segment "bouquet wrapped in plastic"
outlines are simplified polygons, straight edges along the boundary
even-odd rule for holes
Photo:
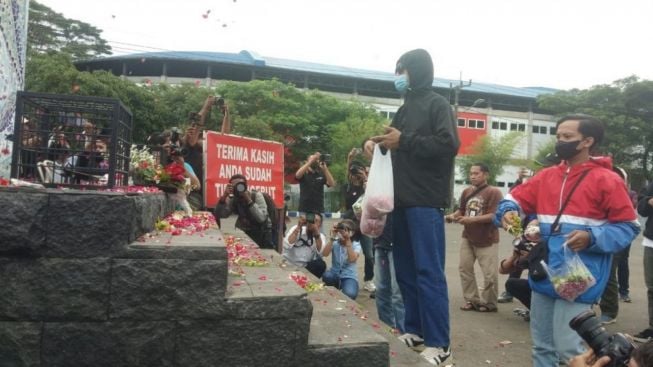
[[[577,254],[568,248],[567,244],[563,244],[565,261],[559,267],[553,268],[549,267],[545,267],[555,290],[558,295],[562,298],[569,301],[573,301],[579,296],[584,293],[590,288],[596,284],[596,280]]]

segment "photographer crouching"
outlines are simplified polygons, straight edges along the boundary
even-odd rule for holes
[[[326,240],[325,236],[320,231],[322,223],[322,216],[318,213],[306,213],[306,216],[300,216],[297,225],[291,227],[284,239],[283,246],[283,257],[295,266],[303,267],[317,277],[321,278],[326,268],[326,264],[322,258],[322,250]]]
[[[587,311],[578,315],[570,321],[569,326],[576,331],[589,346],[589,350],[573,358],[569,362],[569,367],[649,367],[653,366],[653,342],[648,342],[636,348],[631,342],[629,338],[623,334],[619,333],[609,334],[598,319],[593,311]]]
[[[261,248],[274,249],[274,245],[272,231],[272,223],[269,217],[267,205],[263,194],[253,190],[248,192],[246,176],[237,174],[232,176],[214,211],[215,216],[221,218],[226,218],[235,212],[238,216],[235,226],[243,231]]]

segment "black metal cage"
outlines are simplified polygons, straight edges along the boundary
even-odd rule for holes
[[[14,145],[11,169],[11,177],[34,182],[38,182],[50,187],[56,186],[100,188],[112,188],[116,186],[126,186],[128,182],[129,162],[132,133],[132,113],[117,99],[97,97],[18,92],[14,133]]]

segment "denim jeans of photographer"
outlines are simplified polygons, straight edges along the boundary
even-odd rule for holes
[[[357,280],[352,278],[341,278],[336,274],[328,271],[323,274],[322,279],[327,286],[333,286],[339,289],[347,296],[353,300],[355,300],[358,294],[359,288]]]
[[[405,312],[403,300],[396,278],[393,256],[393,251],[386,249],[377,247],[375,250],[375,270],[376,302],[377,312],[380,320],[390,326],[399,330],[403,334],[405,329],[404,324]]]
[[[569,327],[569,322],[580,313],[590,309],[590,304],[571,302],[563,299],[550,297],[536,292],[532,292],[531,299],[530,328],[533,345],[533,367],[550,367],[557,366],[561,362],[565,362],[575,356],[584,352],[586,348],[582,339],[574,330]],[[561,351],[563,355],[559,355],[557,351]]]

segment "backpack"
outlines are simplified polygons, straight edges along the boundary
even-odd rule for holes
[[[275,246],[277,245],[278,228],[278,222],[276,206],[272,198],[269,194],[262,192],[257,192],[257,194],[262,194],[266,204],[268,215],[268,217],[270,220],[272,232],[272,241]]]

